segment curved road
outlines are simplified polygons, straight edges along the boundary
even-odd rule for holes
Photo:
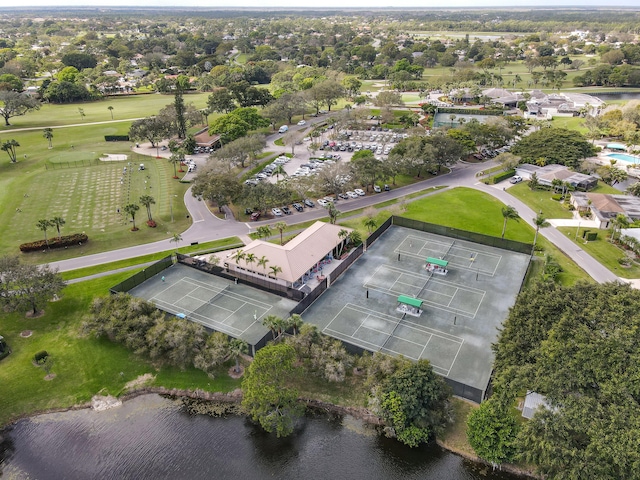
[[[487,168],[488,164],[469,164],[460,162],[452,168],[451,173],[379,194],[371,195],[351,200],[338,202],[336,206],[342,213],[373,205],[381,201],[399,198],[412,193],[424,191],[428,195],[427,189],[445,184],[450,188],[460,186],[474,188],[494,196],[505,204],[514,206],[522,219],[534,228],[533,221],[536,214],[532,209],[511,195],[501,186],[489,186],[477,180],[476,173]],[[196,242],[204,242],[234,236],[245,236],[258,226],[273,223],[272,219],[259,222],[245,223],[237,222],[232,218],[220,219],[211,213],[205,204],[193,197],[190,189],[185,193],[184,200],[187,208],[193,220],[191,227],[181,234],[185,244]],[[126,259],[171,249],[170,242],[166,239],[161,241],[50,263],[52,267],[65,271]],[[599,263],[572,241],[552,226],[541,230],[539,234],[546,238],[578,264],[595,280],[600,283],[620,280],[617,276]],[[326,217],[326,212],[323,208],[315,207],[282,219],[288,223],[293,224]],[[149,149],[135,148],[138,153],[156,156]],[[272,135],[269,140],[274,140],[279,135]]]

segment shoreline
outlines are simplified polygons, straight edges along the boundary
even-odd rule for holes
[[[242,399],[242,392],[238,389],[227,393],[217,392],[210,392],[202,390],[191,390],[161,387],[143,387],[130,390],[116,398],[123,402],[145,395],[155,394],[178,398],[183,398],[231,404],[240,404]],[[366,408],[347,407],[308,398],[299,398],[299,402],[304,403],[306,407],[330,413],[352,416],[370,425],[379,426],[385,425],[383,419],[373,414]],[[38,411],[20,416],[9,423],[0,427],[0,441],[4,440],[2,434],[19,421],[45,414],[66,412],[92,408],[92,401],[63,408],[53,408],[42,411]],[[491,464],[476,456],[447,444],[439,439],[435,439],[436,444],[443,449],[471,461],[492,467]],[[511,464],[499,465],[498,470],[533,479],[543,479],[539,475]]]

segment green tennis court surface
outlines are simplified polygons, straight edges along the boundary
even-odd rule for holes
[[[128,292],[132,295],[155,303],[157,307],[168,313],[192,320],[214,330],[242,339],[252,345],[258,344],[268,333],[268,329],[261,325],[265,316],[274,314],[285,319],[297,302],[288,299],[224,279],[180,264],[176,264]]]
[[[454,392],[477,401],[488,385],[493,363],[492,343],[496,340],[499,329],[518,293],[529,263],[530,256],[483,245],[392,225],[303,315],[305,321],[317,325],[323,332],[358,348],[416,359],[428,359],[436,372],[444,376],[454,387]],[[417,317],[406,315],[397,310],[400,294],[422,300],[422,314]],[[442,276],[425,270],[426,257],[441,258],[448,261],[448,274]]]

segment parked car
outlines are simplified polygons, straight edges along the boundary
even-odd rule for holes
[[[315,207],[315,203],[312,201],[308,199],[305,199],[304,201],[304,205],[306,205],[308,207],[313,208]]]
[[[366,195],[365,194],[365,192],[361,189],[354,189],[354,191],[357,195],[362,196]]]
[[[515,184],[522,182],[523,180],[521,176],[515,175],[510,179],[510,183]]]
[[[328,201],[322,198],[317,200],[318,204],[322,206],[323,207],[327,206],[329,203]]]
[[[282,216],[283,214],[282,210],[279,209],[281,208],[272,208],[272,213],[276,216]]]
[[[251,215],[253,213],[253,209],[249,208],[245,208],[245,215]]]
[[[260,212],[253,212],[250,217],[252,221],[256,221],[260,218],[261,214]]]
[[[302,212],[303,210],[303,206],[299,203],[293,203],[292,205],[298,212]]]
[[[302,126],[306,125],[306,121],[304,120],[300,120],[297,124],[298,126]]]
[[[283,207],[282,208],[282,212],[286,215],[290,215],[292,213],[290,209],[288,208],[290,207],[285,206]]]
[[[349,198],[358,198],[358,194],[353,191],[348,191],[346,193]]]
[[[346,193],[341,193],[337,196],[340,198],[344,200],[346,200],[350,198]]]
[[[390,186],[386,184],[384,186],[384,191],[390,191]]]
[[[376,185],[373,188],[375,193],[380,193],[382,190],[380,186]]]

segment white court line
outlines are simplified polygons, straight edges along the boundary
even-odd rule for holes
[[[213,324],[217,326],[220,325],[223,327],[218,327],[222,332],[225,328],[227,330],[223,333],[228,333],[234,335],[242,335],[243,331],[234,327],[220,323],[193,311],[184,311],[184,309],[179,309],[173,304],[157,299],[152,301],[163,310],[176,315],[179,313],[184,313],[188,319],[201,320],[197,322],[207,326]],[[164,305],[164,308],[161,306]]]
[[[273,304],[266,303],[238,293],[232,292],[225,288],[219,291],[225,291],[224,295],[231,297],[236,297],[240,300],[250,304],[256,307],[268,308],[272,308]],[[215,291],[211,286],[190,277],[186,277],[185,280],[187,282],[209,290]]]

